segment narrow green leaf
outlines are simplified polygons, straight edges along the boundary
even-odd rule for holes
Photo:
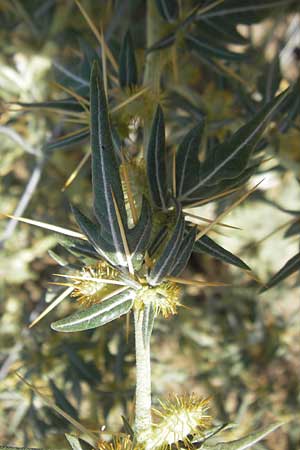
[[[148,280],[151,285],[155,285],[160,283],[160,282],[165,276],[169,275],[172,270],[175,260],[177,254],[182,242],[184,231],[184,217],[180,206],[176,201],[175,205],[176,209],[176,222],[171,235],[168,240],[162,252],[159,256],[154,266],[151,270],[149,275]]]
[[[114,193],[124,226],[127,224],[127,220],[124,199],[118,165],[114,153],[110,123],[108,115],[107,103],[103,83],[98,65],[95,61],[93,65],[91,77],[91,136],[92,158],[92,178],[95,214],[98,221],[111,236],[117,257],[120,265],[126,266],[126,260],[124,253],[123,243],[118,222],[112,195]]]
[[[246,58],[245,53],[239,53],[228,50],[225,46],[220,45],[219,41],[211,39],[208,39],[200,34],[194,35],[187,33],[185,37],[186,42],[188,47],[198,52],[205,57],[220,58],[225,60],[240,61]]]
[[[0,446],[0,450],[52,450],[50,449],[35,448],[21,447],[23,448],[19,447],[12,447],[4,446]]]
[[[198,161],[198,157],[205,124],[203,119],[203,121],[189,131],[180,144],[176,156],[176,195],[180,195],[187,190],[194,184],[199,181],[200,173],[200,162]]]
[[[167,166],[165,146],[165,131],[164,118],[162,109],[158,104],[152,125],[146,157],[147,163],[147,175],[152,201],[157,208],[166,209],[168,204]]]
[[[148,250],[149,254],[150,258],[151,257],[156,253],[163,243],[166,238],[168,234],[168,230],[167,226],[163,226],[163,227],[159,229],[159,230],[153,239],[150,246]]]
[[[49,382],[50,387],[55,400],[56,405],[59,407],[76,420],[78,420],[78,415],[76,410],[66,397],[62,391],[57,387],[54,381],[50,379]]]
[[[71,435],[66,433],[65,435],[72,449],[73,450],[92,450],[92,448],[90,445],[74,436]]]
[[[276,423],[261,429],[252,433],[247,436],[234,441],[228,442],[221,442],[217,444],[211,445],[205,442],[201,449],[206,450],[244,450],[251,447],[262,440],[279,427],[283,425],[283,423]]]
[[[138,82],[138,78],[137,65],[135,55],[134,47],[132,37],[130,31],[127,31],[124,39],[122,44],[119,59],[119,80],[121,88],[133,88]]]
[[[274,286],[294,273],[300,269],[300,253],[298,253],[291,258],[290,258],[284,266],[269,280],[265,286],[261,291],[261,293],[264,292]]]
[[[125,433],[131,437],[132,440],[134,437],[134,432],[129,422],[126,417],[122,415],[121,417],[123,422],[123,425]]]
[[[110,243],[103,237],[101,228],[99,224],[95,224],[89,219],[77,208],[73,205],[71,205],[72,211],[76,221],[84,234],[86,235],[93,247],[99,255],[105,259],[111,264],[115,265],[121,260],[116,253],[114,246]]]
[[[66,438],[68,441],[72,449],[73,450],[83,450],[82,446],[80,444],[79,439],[74,436],[73,436],[69,434],[65,434]]]
[[[51,109],[73,112],[84,112],[84,109],[76,99],[71,98],[69,99],[60,100],[56,100],[45,102],[36,102],[32,103],[18,102],[14,102],[14,104],[21,106],[25,108],[29,108],[40,109],[44,108]]]
[[[284,235],[284,237],[289,237],[300,234],[300,219],[295,222],[294,222],[289,226]]]
[[[156,5],[159,12],[162,18],[168,22],[171,23],[175,22],[178,18],[179,13],[179,9],[178,0],[156,0]]]
[[[59,236],[58,239],[59,244],[63,247],[70,253],[76,256],[81,257],[79,256],[84,256],[89,258],[98,259],[99,255],[94,248],[88,241],[84,241],[74,238],[72,238],[64,236]]]
[[[183,206],[188,207],[196,202],[201,201],[201,205],[211,202],[210,197],[217,195],[221,195],[229,192],[229,196],[232,189],[238,188],[244,185],[249,179],[257,170],[259,163],[255,163],[242,172],[239,176],[233,179],[224,180],[219,183],[209,186],[202,186],[185,198],[180,199]]]
[[[98,327],[112,321],[129,312],[133,304],[133,290],[129,289],[116,295],[110,299],[94,305],[83,310],[78,311],[64,319],[58,321],[51,324],[51,328],[56,331],[67,332],[84,331]]]
[[[204,13],[203,17],[208,18],[213,18],[213,19],[217,17],[221,19],[228,17],[234,22],[239,24],[243,24],[250,25],[256,23],[260,21],[267,15],[272,11],[273,12],[275,7],[281,8],[291,3],[291,0],[265,0],[259,3],[254,3],[242,0],[226,0],[226,2],[221,2],[221,4],[206,13]]]
[[[64,258],[59,255],[55,252],[51,250],[48,250],[48,253],[51,258],[55,260],[56,263],[63,267],[68,265],[68,261]]]
[[[194,227],[187,233],[181,244],[181,245],[178,250],[172,270],[170,274],[172,276],[178,276],[185,268],[188,263],[189,260],[194,246],[197,233],[197,231],[196,227]]]
[[[280,82],[282,78],[280,68],[280,62],[279,57],[277,54],[274,59],[270,63],[263,67],[263,71],[260,77],[258,78],[257,87],[259,91],[262,95],[265,103],[269,102],[275,95],[279,87]]]
[[[246,168],[250,157],[255,147],[259,141],[267,125],[271,119],[278,111],[287,97],[288,90],[283,92],[269,103],[246,124],[234,133],[228,140],[223,143],[218,145],[211,150],[202,165],[201,181],[183,194],[178,199],[182,201],[185,197],[189,197],[201,187],[214,185],[228,179],[233,179],[239,176]]]
[[[175,32],[170,32],[172,33],[166,35],[153,44],[152,46],[147,49],[146,53],[148,54],[151,52],[164,49],[169,47],[172,46],[175,41],[176,37],[176,36]]]
[[[78,144],[88,138],[90,133],[89,131],[84,131],[80,132],[79,130],[79,132],[71,136],[67,136],[67,137],[50,142],[46,144],[45,149],[51,151],[66,147],[66,146]]]
[[[127,230],[127,236],[132,259],[133,264],[135,269],[138,270],[142,264],[145,252],[148,248],[150,242],[152,226],[152,219],[150,206],[145,198],[143,198],[140,216],[137,223],[134,228]]]
[[[230,20],[215,18],[211,20],[209,19],[203,19],[200,15],[200,19],[198,25],[199,29],[200,29],[213,37],[218,36],[218,40],[224,43],[228,43],[240,45],[245,45],[249,43],[248,39],[243,36],[237,31],[235,23],[230,21]]]
[[[238,257],[227,250],[205,235],[199,240],[194,244],[193,251],[197,253],[203,253],[211,255],[217,259],[245,270],[251,270],[249,266],[245,263]]]

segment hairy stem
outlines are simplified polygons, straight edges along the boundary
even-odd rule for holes
[[[135,333],[136,366],[136,396],[135,419],[135,430],[138,442],[142,442],[148,434],[151,429],[151,376],[150,353],[150,337],[145,344],[144,341],[143,326],[145,311],[134,311]]]

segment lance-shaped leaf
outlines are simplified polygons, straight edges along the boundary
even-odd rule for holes
[[[122,44],[119,59],[119,80],[121,88],[131,88],[137,85],[138,79],[137,65],[135,55],[134,47],[132,38],[131,34],[128,30]]]
[[[284,0],[283,1],[265,0],[259,3],[255,3],[242,0],[226,0],[226,2],[221,2],[214,8],[207,12],[203,14],[203,17],[208,18],[218,18],[222,19],[227,17],[234,22],[240,24],[245,24],[249,25],[261,21],[264,17],[270,13],[270,11],[274,11],[274,7],[282,8],[288,1]]]
[[[159,12],[162,18],[168,22],[171,23],[177,20],[178,19],[179,9],[178,0],[156,0],[156,5]]]
[[[66,438],[68,441],[72,449],[73,450],[92,450],[92,448],[90,445],[74,436],[73,436],[69,434],[65,434]]]
[[[51,151],[66,147],[70,145],[75,145],[85,140],[89,137],[90,132],[88,131],[80,131],[80,129],[77,133],[69,136],[63,137],[52,142],[47,143],[45,147],[47,151],[48,150]]]
[[[249,43],[248,39],[243,36],[238,32],[236,28],[236,24],[225,18],[204,19],[200,16],[198,24],[198,28],[207,34],[213,37],[217,35],[219,40],[223,42],[240,45],[244,45]]]
[[[299,82],[299,78],[291,89],[291,94],[288,99],[284,106],[284,116],[279,123],[278,128],[280,131],[282,133],[286,132],[293,124],[296,118],[300,113],[300,103]]]
[[[192,193],[186,198],[180,199],[182,205],[188,207],[193,204],[201,201],[201,205],[211,202],[215,195],[223,198],[233,192],[232,190],[237,188],[245,184],[248,180],[256,171],[260,163],[255,163],[249,167],[244,171],[237,177],[233,179],[223,180],[222,182],[209,186],[202,186]]]
[[[279,427],[283,425],[283,423],[277,423],[270,425],[248,435],[248,436],[229,442],[222,442],[215,444],[211,445],[207,442],[205,442],[201,449],[206,450],[245,450],[253,446],[262,440]]]
[[[198,157],[205,124],[203,119],[203,121],[187,133],[179,146],[176,157],[176,194],[180,195],[191,187],[191,186],[199,181],[200,173],[200,162],[198,161]]]
[[[129,312],[133,304],[133,300],[134,290],[129,289],[124,292],[117,294],[111,298],[100,303],[79,311],[63,319],[51,324],[51,328],[56,331],[67,332],[84,331],[98,327],[112,321]]]
[[[190,258],[194,245],[197,233],[197,231],[196,227],[194,227],[188,232],[182,241],[175,259],[170,275],[175,277],[179,275],[185,268]]]
[[[180,206],[177,202],[175,203],[176,209],[176,222],[172,232],[162,252],[159,256],[154,266],[151,270],[149,275],[148,280],[151,285],[155,285],[159,283],[165,277],[171,273],[175,260],[177,254],[182,242],[184,231],[184,217]]]
[[[188,47],[194,50],[200,54],[205,57],[222,58],[220,59],[238,61],[245,59],[245,53],[239,53],[233,52],[229,50],[225,47],[220,44],[219,41],[212,39],[208,39],[203,35],[199,33],[196,36],[189,33],[185,35],[185,40]]]
[[[75,419],[78,420],[78,415],[76,410],[66,397],[63,391],[57,387],[54,381],[50,379],[49,382],[50,388],[54,397],[56,405],[59,407],[68,414]]]
[[[204,235],[194,244],[193,251],[197,253],[203,253],[208,254],[212,256],[217,259],[245,270],[251,270],[249,266],[245,263],[238,257],[227,250],[218,244],[213,240],[206,235]]]
[[[159,229],[159,230],[153,239],[150,246],[149,247],[148,252],[150,257],[152,257],[158,250],[159,249],[166,238],[168,234],[168,228],[166,225]]]
[[[212,149],[210,151],[202,166],[201,181],[184,193],[185,198],[203,186],[212,185],[219,183],[223,180],[236,178],[246,169],[249,159],[256,145],[259,141],[267,125],[271,119],[278,111],[287,97],[287,91],[285,91],[270,102],[245,125],[235,132],[228,140]]]
[[[128,230],[127,235],[132,261],[135,269],[138,270],[142,264],[145,252],[148,248],[150,241],[152,225],[152,219],[150,206],[145,198],[143,198],[140,216],[137,223],[134,228]]]
[[[300,253],[298,253],[291,258],[290,258],[284,266],[270,279],[261,291],[262,292],[263,292],[278,284],[280,282],[288,277],[297,271],[300,270]]]
[[[165,210],[168,204],[167,168],[165,144],[165,131],[164,118],[162,108],[158,105],[155,114],[152,125],[146,158],[147,162],[147,172],[148,182],[152,200],[156,207]]]
[[[147,54],[148,54],[153,51],[165,49],[166,48],[172,46],[175,41],[176,37],[176,35],[175,31],[172,32],[166,35],[153,44],[152,46],[147,49]]]
[[[73,204],[71,207],[76,221],[82,231],[87,237],[94,248],[100,256],[107,260],[110,264],[117,265],[123,260],[122,255],[118,255],[113,245],[106,240],[103,236],[101,232],[101,228],[99,224],[95,224],[87,217],[77,208]]]
[[[76,99],[72,98],[68,99],[60,100],[56,100],[45,102],[36,102],[32,103],[18,102],[13,103],[20,106],[21,106],[25,108],[44,109],[48,109],[59,110],[69,112],[84,112],[84,108],[83,107]]]
[[[121,417],[123,422],[123,427],[126,434],[132,439],[134,438],[134,431],[131,426],[128,420],[125,416],[122,415]]]
[[[99,255],[94,248],[94,246],[87,241],[85,241],[78,239],[65,236],[59,236],[58,239],[58,243],[62,246],[70,253],[75,255],[76,256],[84,256],[95,259],[98,259]]]
[[[125,265],[125,258],[120,257],[124,252],[123,244],[112,194],[113,191],[124,226],[127,222],[127,219],[121,182],[118,165],[115,156],[113,146],[110,123],[108,115],[107,103],[103,83],[98,64],[94,63],[91,76],[91,90],[90,94],[91,108],[91,135],[92,157],[92,178],[94,201],[94,209],[96,217],[99,222],[111,236],[113,244],[121,265]]]
[[[12,447],[4,446],[0,446],[0,450],[52,450],[50,449],[35,448],[21,447]]]
[[[290,237],[295,235],[300,234],[300,220],[296,220],[298,221],[293,222],[288,228],[284,234],[284,237]]]
[[[280,70],[280,62],[278,54],[270,63],[266,65],[263,69],[262,75],[258,78],[257,85],[258,91],[262,94],[264,103],[269,102],[275,95],[279,87],[280,82],[282,77]]]

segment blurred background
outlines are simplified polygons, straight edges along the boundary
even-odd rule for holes
[[[59,334],[50,329],[50,323],[73,309],[68,299],[30,330],[28,326],[46,306],[52,295],[48,290],[52,275],[60,269],[50,250],[61,253],[57,234],[7,218],[2,214],[12,214],[75,229],[68,202],[91,206],[91,184],[89,163],[85,164],[89,148],[87,122],[76,99],[68,90],[86,97],[91,61],[101,55],[99,40],[74,0],[0,0],[0,175],[1,218],[0,225],[0,440],[2,444],[33,447],[66,448],[64,433],[75,429],[17,376],[16,371],[49,399],[89,429],[98,431],[104,424],[108,430],[119,431],[122,426],[121,415],[132,418],[135,380],[132,326],[127,340],[125,320],[121,319],[98,329],[83,333]],[[299,251],[300,213],[300,129],[299,110],[300,87],[298,83],[298,96],[288,112],[293,118],[283,130],[269,128],[266,138],[264,162],[253,178],[254,183],[264,180],[254,194],[232,211],[225,221],[238,229],[216,227],[211,236],[221,245],[244,260],[254,270],[252,274],[204,254],[194,254],[185,276],[229,283],[229,287],[200,289],[193,286],[185,290],[179,314],[167,320],[157,319],[152,340],[153,383],[153,400],[167,397],[169,393],[195,392],[212,398],[210,412],[216,425],[234,422],[239,427],[230,429],[224,436],[236,438],[253,429],[283,417],[295,419],[255,446],[257,450],[295,450],[300,448],[300,429],[296,422],[300,412],[300,294],[299,275],[297,271],[263,294],[259,294],[260,287]],[[172,65],[172,54],[167,47],[160,51],[166,61],[163,83],[165,95],[163,101],[166,109],[168,142],[171,148],[199,116],[205,114],[208,121],[208,140],[221,139],[244,123],[251,111],[263,103],[269,89],[279,91],[299,81],[300,57],[300,17],[298,1],[257,2],[257,10],[250,9],[252,2],[230,0],[218,6],[215,36],[207,38],[213,51],[203,53],[179,46],[177,64]],[[111,104],[124,100],[114,80],[116,71],[112,61],[117,61],[122,37],[129,28],[135,44],[139,73],[141,75],[145,53],[145,2],[141,0],[81,0],[81,5],[103,36],[113,56],[109,62]],[[192,210],[211,220],[233,201],[227,199]],[[125,110],[114,119],[121,136],[131,111]],[[198,5],[204,7],[213,2],[181,1],[181,8],[186,12]],[[231,31],[231,41],[221,34],[223,18]],[[69,178],[79,163],[82,167],[72,183]],[[175,28],[171,22],[164,30],[166,36]]]

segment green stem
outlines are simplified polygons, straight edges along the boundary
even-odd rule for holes
[[[150,336],[146,343],[144,341],[143,324],[145,311],[134,311],[135,333],[136,368],[136,396],[135,419],[135,431],[138,442],[142,442],[146,439],[150,432],[152,423],[151,412],[151,376],[150,353]]]

